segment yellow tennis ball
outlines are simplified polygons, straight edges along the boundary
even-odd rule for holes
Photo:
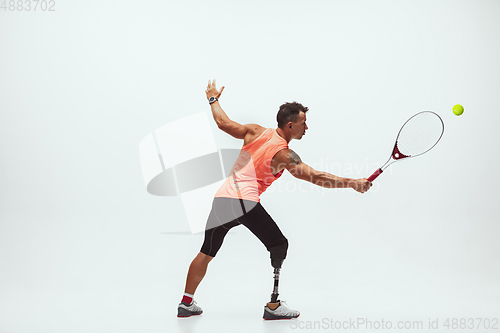
[[[464,109],[462,105],[458,104],[453,107],[453,113],[458,116],[462,115],[464,111]]]

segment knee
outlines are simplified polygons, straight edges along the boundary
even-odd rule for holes
[[[214,257],[206,254],[202,252],[199,252],[193,261],[193,263],[201,265],[208,265],[209,263]]]
[[[281,268],[283,262],[286,257],[288,246],[288,242],[285,238],[285,241],[268,249],[270,253],[271,263],[271,265],[275,268]]]

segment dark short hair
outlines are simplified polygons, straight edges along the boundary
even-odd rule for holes
[[[289,102],[280,106],[277,116],[278,127],[283,129],[285,125],[289,122],[296,122],[300,111],[303,111],[305,114],[308,110],[308,108],[299,103],[295,102]]]

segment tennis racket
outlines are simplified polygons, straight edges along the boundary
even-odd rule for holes
[[[437,144],[441,138],[444,132],[444,124],[442,120],[436,113],[429,111],[424,111],[414,115],[404,123],[398,134],[391,156],[385,164],[371,175],[367,180],[371,182],[377,178],[388,166],[397,161],[421,155],[427,152]]]

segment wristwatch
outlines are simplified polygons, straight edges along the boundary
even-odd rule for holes
[[[215,97],[210,97],[209,100],[209,104],[213,104],[215,102],[219,100]]]

